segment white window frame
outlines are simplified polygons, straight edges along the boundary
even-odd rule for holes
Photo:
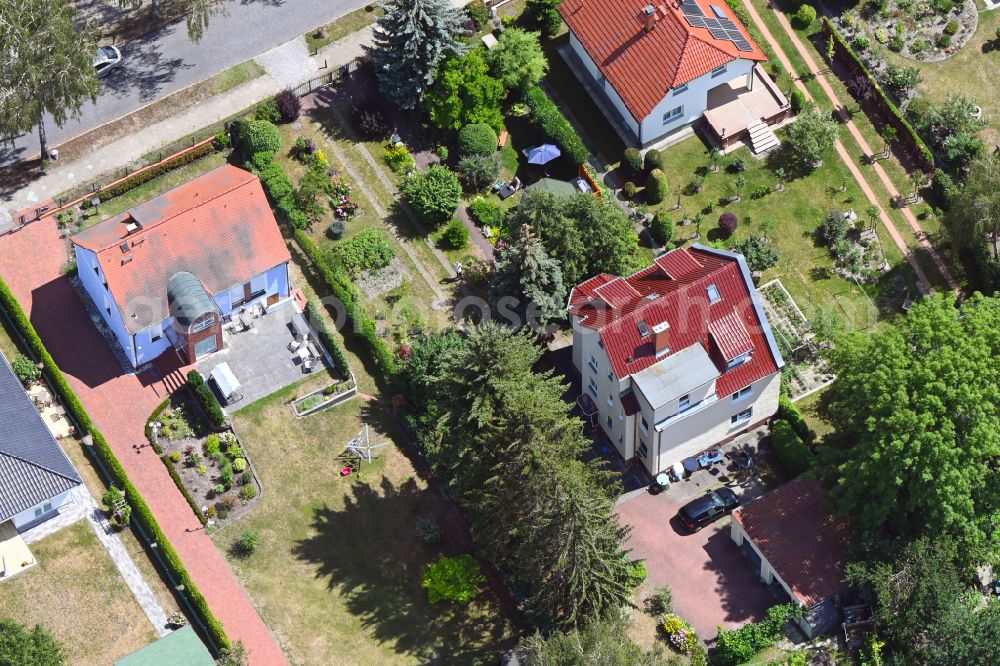
[[[686,394],[678,399],[678,412],[683,412],[691,408],[690,394]]]
[[[684,107],[685,106],[681,105],[670,110],[664,114],[662,124],[667,125],[672,123],[679,118],[683,116],[684,112]]]
[[[47,501],[42,504],[36,507],[34,514],[34,518],[39,518],[53,511],[51,501]]]
[[[614,403],[613,399],[613,395],[609,393],[607,401],[609,406],[613,406]]]
[[[752,359],[752,350],[751,350],[732,359],[727,362],[727,370],[732,369],[739,366]]]
[[[714,78],[721,75],[725,73],[727,69],[727,64],[724,64],[712,70],[711,71],[711,77]]]
[[[731,426],[738,426],[748,422],[752,419],[753,408],[752,406],[739,412],[731,417]]]
[[[707,294],[710,304],[713,304],[721,301],[722,299],[721,294],[718,289],[717,285],[713,283],[709,285],[706,289]]]
[[[197,320],[190,328],[190,333],[196,333],[207,329],[215,322],[215,318],[210,315],[203,315],[201,319]]]
[[[752,384],[745,387],[732,394],[732,401],[736,402],[744,398],[752,392]]]

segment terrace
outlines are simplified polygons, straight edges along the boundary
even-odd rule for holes
[[[735,142],[746,135],[751,128],[773,120],[779,121],[789,113],[790,105],[775,83],[766,74],[758,64],[753,70],[753,85],[748,88],[744,77],[739,77],[708,90],[707,107],[704,116],[707,126],[714,134],[719,143],[726,147],[739,146]],[[757,145],[753,142],[751,150]]]

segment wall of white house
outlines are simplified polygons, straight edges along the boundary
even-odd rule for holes
[[[734,79],[742,77],[741,85],[747,85],[754,65],[753,61],[743,59],[730,62],[718,71],[707,73],[683,86],[673,89],[666,96],[641,123],[641,143],[648,144],[699,119],[707,108],[707,95],[710,90]]]
[[[638,141],[639,137],[639,124],[633,117],[616,91],[600,71],[581,43],[571,31],[570,34],[570,46],[584,65],[591,77],[595,86],[602,90],[607,100],[617,112],[620,120]],[[616,119],[610,119],[613,123]]]
[[[122,316],[109,290],[105,285],[105,278],[95,253],[79,246],[74,245],[78,271],[81,282],[133,366],[139,365],[132,345],[132,336],[128,333]]]
[[[65,502],[71,491],[67,490],[53,497],[23,511],[15,516],[11,519],[15,528],[19,531],[33,524],[54,516],[58,510]]]

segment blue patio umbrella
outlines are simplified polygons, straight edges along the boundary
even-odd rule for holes
[[[528,162],[531,164],[543,165],[555,159],[561,155],[559,148],[551,144],[544,144],[528,150]]]

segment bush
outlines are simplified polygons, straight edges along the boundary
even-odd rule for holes
[[[232,549],[235,555],[246,558],[254,554],[260,542],[260,538],[259,533],[251,529],[245,529],[241,531],[239,536],[233,544]]]
[[[102,497],[102,501],[108,513],[111,514],[115,509],[116,504],[120,502],[125,502],[117,516],[113,516],[112,521],[119,527],[127,527],[130,521],[132,509],[126,500],[127,496],[123,491],[112,485],[108,489]]]
[[[733,251],[743,255],[750,271],[757,273],[762,272],[776,265],[779,259],[778,253],[773,244],[767,243],[761,235],[752,234],[747,238],[731,247]]]
[[[950,46],[952,39],[951,35],[947,34],[942,34],[938,36],[936,42],[937,46],[941,48],[947,48]]]
[[[446,167],[432,164],[427,170],[409,176],[404,182],[401,188],[404,197],[420,218],[426,223],[432,226],[437,226],[452,218],[460,202],[462,190],[458,177]]]
[[[668,191],[668,185],[666,177],[663,171],[658,168],[654,168],[649,174],[646,184],[645,191],[646,200],[651,204],[657,204],[661,202],[666,198]]]
[[[421,586],[427,590],[429,603],[434,604],[442,600],[451,600],[466,604],[478,595],[480,587],[486,580],[480,571],[479,563],[470,554],[453,557],[441,557],[435,562],[423,565]]]
[[[458,250],[465,248],[468,243],[469,237],[469,232],[460,219],[453,218],[446,227],[440,238],[440,242],[443,247],[447,249]]]
[[[199,401],[208,417],[210,423],[213,427],[218,429],[225,425],[225,415],[219,403],[211,389],[197,370],[191,370],[188,374],[188,384]]]
[[[234,473],[241,473],[247,470],[248,464],[245,458],[239,457],[234,460],[232,464],[232,468]]]
[[[944,29],[944,33],[948,35],[952,35],[956,34],[959,28],[959,25],[957,21],[952,20],[947,23]]]
[[[807,4],[801,4],[794,18],[798,27],[803,28],[809,27],[817,18],[817,13],[815,8]]]
[[[257,494],[256,488],[251,484],[247,484],[242,486],[239,493],[241,500],[245,503],[247,503],[254,498]]]
[[[330,355],[335,369],[345,379],[351,377],[351,371],[349,363],[341,347],[329,331],[318,307],[312,299],[306,303],[305,314],[319,338],[320,342]]]
[[[789,621],[801,616],[803,610],[794,604],[782,604],[770,608],[765,619],[756,623],[749,623],[733,631],[720,630],[716,644],[715,662],[723,666],[729,666],[746,662],[759,652],[772,645],[781,636],[783,626]]]
[[[667,586],[662,586],[653,590],[651,594],[644,599],[644,606],[647,613],[656,617],[673,612],[672,597],[671,589]]]
[[[796,88],[791,91],[790,98],[790,105],[793,113],[798,114],[805,106],[807,100],[804,92]]]
[[[942,14],[946,14],[952,11],[954,7],[954,2],[951,0],[932,0],[932,6],[934,10]]]
[[[902,51],[905,45],[905,42],[903,38],[899,36],[895,36],[890,39],[888,46],[889,50],[893,52],[898,53]]]
[[[295,229],[305,229],[309,227],[311,223],[306,214],[298,208],[294,197],[290,195],[286,195],[275,207],[277,219]]]
[[[386,147],[385,152],[385,158],[386,162],[395,173],[405,173],[411,170],[415,167],[415,160],[404,145],[400,144],[393,144]]]
[[[281,121],[281,114],[275,98],[267,98],[260,102],[254,110],[254,118],[259,121],[265,121],[273,124]]]
[[[0,306],[6,313],[10,321],[25,342],[30,353],[42,363],[43,371],[54,390],[59,396],[69,415],[81,428],[80,434],[89,433],[93,440],[93,446],[86,451],[99,461],[109,483],[123,487],[128,503],[130,518],[134,516],[137,523],[148,537],[157,543],[163,566],[169,576],[184,586],[195,613],[199,616],[211,643],[218,649],[227,648],[232,644],[222,625],[214,615],[201,592],[190,576],[178,554],[160,527],[148,506],[130,480],[121,463],[100,431],[96,429],[91,418],[42,343],[34,327],[5,282],[0,277]]]
[[[816,433],[811,430],[795,404],[786,394],[779,397],[779,405],[777,417],[788,422],[796,433],[805,443],[809,444],[815,441]]]
[[[644,582],[648,576],[648,570],[643,560],[639,559],[631,562],[629,566],[628,581],[631,588],[636,588]]]
[[[252,482],[253,478],[253,473],[251,470],[247,470],[242,473],[238,479],[238,483],[241,485],[246,485]]]
[[[838,210],[834,210],[829,212],[827,216],[822,222],[820,226],[820,232],[828,247],[833,248],[845,238],[848,230],[848,224],[842,213]]]
[[[327,229],[327,235],[334,240],[340,240],[346,231],[346,221],[339,219],[332,222]]]
[[[724,233],[726,237],[730,236],[738,229],[738,220],[736,215],[731,212],[723,212],[719,219],[719,227]]]
[[[449,158],[450,152],[447,146],[443,145],[439,145],[436,150],[437,155],[441,161],[447,161]]]
[[[216,136],[214,141],[214,145],[216,149],[222,149],[229,148],[231,144],[231,139],[229,135],[225,130],[221,130]]]
[[[744,173],[748,167],[748,160],[742,153],[736,155],[730,163],[728,169],[729,172],[734,173]]]
[[[635,198],[637,192],[637,188],[634,182],[629,181],[624,184],[622,190],[624,197],[630,200]]]
[[[268,151],[275,154],[280,148],[281,142],[279,130],[273,123],[266,120],[258,120],[250,121],[240,120],[233,123],[232,131],[235,147],[244,158],[248,158],[261,151]]]
[[[641,153],[638,149],[629,147],[624,152],[623,160],[634,175],[642,174],[643,168],[643,157]]]
[[[650,172],[655,169],[659,169],[665,172],[665,162],[664,155],[659,150],[651,148],[646,153],[644,159],[644,167],[647,172]]]
[[[176,464],[180,462],[182,458],[182,455],[180,451],[174,451],[169,454],[170,461]]]
[[[690,655],[698,644],[698,638],[696,633],[692,627],[678,616],[672,613],[663,616],[662,621],[663,630],[667,637],[669,643],[674,649],[682,654]]]
[[[772,429],[771,444],[777,458],[790,476],[797,476],[805,472],[812,466],[813,458],[811,452],[805,443],[794,430],[789,422],[780,419],[773,422]]]
[[[491,126],[484,123],[474,123],[463,126],[458,132],[457,143],[459,156],[464,157],[475,155],[491,155],[496,152],[498,144],[498,135]]]
[[[477,32],[484,30],[489,24],[489,11],[482,0],[476,0],[470,3],[465,7],[467,15],[474,25]]]
[[[96,193],[103,202],[123,194],[151,180],[171,171],[200,159],[216,150],[215,141],[205,144],[173,158],[166,160],[155,166],[137,172],[121,181],[100,190]],[[89,199],[80,205],[85,208],[89,206]]]
[[[654,216],[650,226],[650,232],[655,242],[659,245],[665,246],[672,238],[675,228],[674,222],[671,216],[664,211],[658,211]]]
[[[332,252],[336,259],[351,275],[356,276],[364,271],[377,270],[387,266],[395,256],[395,252],[389,239],[385,233],[375,228],[366,228],[358,232],[354,237],[335,246]]]
[[[365,140],[382,140],[388,137],[391,129],[386,120],[382,111],[373,103],[368,100],[363,100],[354,105],[352,112],[353,123]]]
[[[19,354],[12,360],[11,367],[15,375],[21,383],[27,386],[36,382],[41,379],[42,372],[32,360],[26,356]]]
[[[478,223],[487,228],[495,228],[504,226],[505,214],[501,206],[492,200],[477,196],[472,199],[467,207],[470,214]]]
[[[294,185],[281,164],[277,162],[273,162],[259,173],[260,180],[268,196],[272,203],[277,204],[291,196],[294,191]]]
[[[264,170],[272,164],[274,160],[274,153],[270,151],[260,151],[251,156],[245,165],[252,171],[258,174]]]
[[[299,118],[301,111],[301,102],[299,97],[289,87],[279,92],[275,97],[275,102],[280,114],[281,120],[287,123],[295,121]]]
[[[870,40],[866,36],[862,35],[856,35],[852,43],[855,50],[860,51],[864,51],[870,48]]]
[[[496,181],[500,174],[500,159],[495,155],[472,155],[462,158],[459,162],[456,169],[462,182],[468,191],[479,191]]]
[[[525,99],[531,110],[534,118],[540,124],[545,135],[561,149],[562,154],[570,159],[578,166],[586,163],[589,153],[581,138],[544,91],[536,86],[531,88],[526,92]]]
[[[442,534],[439,524],[433,516],[421,516],[416,519],[415,528],[416,534],[421,542],[427,545],[434,545],[440,542]]]

